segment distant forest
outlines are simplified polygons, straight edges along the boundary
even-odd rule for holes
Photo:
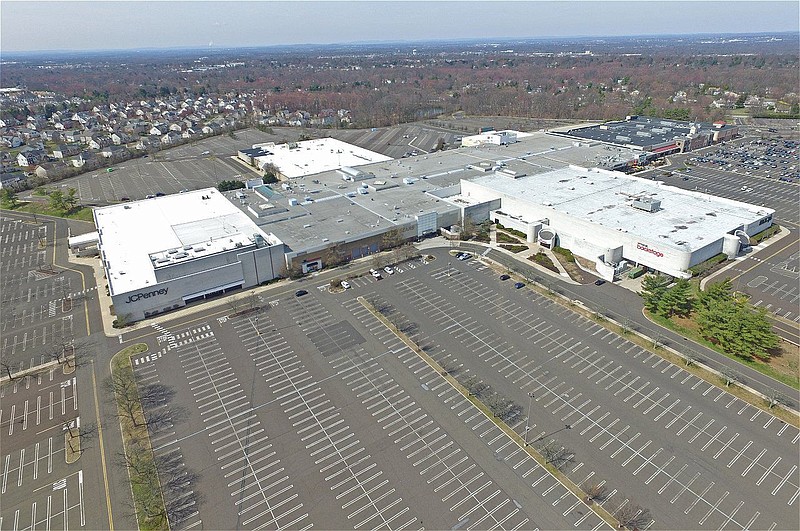
[[[685,119],[713,120],[723,118],[750,95],[797,105],[800,36],[796,33],[768,35],[645,37],[497,42],[450,42],[276,47],[259,49],[134,51],[3,56],[3,86],[52,91],[65,96],[87,99],[78,106],[171,96],[196,97],[206,94],[238,95],[264,112],[304,110],[314,114],[327,110],[349,109],[357,127],[389,125],[460,111],[470,115],[599,120],[614,119],[633,113]]]

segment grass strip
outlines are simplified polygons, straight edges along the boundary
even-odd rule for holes
[[[456,378],[448,373],[442,366],[426,353],[410,338],[402,332],[379,312],[363,297],[358,297],[359,302],[391,331],[457,391],[466,398],[490,420],[541,466],[580,500],[586,500],[589,496],[568,477],[558,469],[547,462],[545,458],[532,446],[526,445],[524,439],[503,421],[495,417],[488,407],[475,396],[471,394]],[[595,513],[608,524],[615,528],[620,528],[619,523],[614,516],[603,507],[596,504],[587,504]]]
[[[87,207],[77,207],[68,211],[50,208],[48,204],[36,202],[21,202],[13,208],[3,208],[13,212],[22,212],[32,214],[71,219],[89,222],[94,222],[92,209]]]
[[[718,346],[704,338],[694,330],[681,326],[670,319],[665,317],[646,313],[646,317],[658,324],[674,331],[723,355],[732,360],[752,368],[763,374],[783,383],[795,389],[800,389],[800,377],[796,374],[792,375],[780,372],[769,365],[756,359],[748,359],[735,356],[722,350]]]
[[[554,289],[541,286],[531,280],[526,289],[531,289],[559,304],[594,321],[608,330],[613,332],[636,344],[642,348],[663,358],[674,365],[681,366],[684,370],[721,389],[797,428],[800,428],[800,416],[780,405],[771,408],[761,396],[755,395],[746,389],[734,385],[726,386],[721,378],[712,372],[694,363],[688,364],[685,357],[677,355],[662,347],[654,346],[652,339],[638,333],[628,327],[614,323],[598,312],[594,312],[558,293]],[[736,358],[737,363],[742,361]]]
[[[153,453],[146,421],[136,390],[131,357],[148,351],[147,344],[139,343],[128,347],[114,355],[111,362],[112,374],[114,378],[124,379],[133,383],[133,392],[126,398],[135,403],[133,407],[123,408],[121,404],[123,399],[119,394],[115,395],[126,461],[139,531],[150,531],[169,530],[169,525]]]

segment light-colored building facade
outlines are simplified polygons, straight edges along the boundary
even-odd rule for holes
[[[98,237],[98,245],[116,315],[130,321],[138,320],[225,292],[251,287],[273,279],[285,268],[284,245],[276,236],[264,232],[214,188],[200,190],[95,209],[94,214]]]
[[[460,193],[446,198],[455,203],[462,201],[481,217],[487,208],[492,208],[488,218],[526,233],[529,239],[550,247],[557,245],[594,262],[599,272],[609,280],[626,265],[644,266],[678,277],[690,277],[689,268],[721,253],[734,257],[747,238],[771,226],[774,210],[767,208],[664,185],[654,181],[607,170],[570,166],[548,172],[516,179],[500,173],[461,182]],[[547,238],[540,236],[545,229]]]

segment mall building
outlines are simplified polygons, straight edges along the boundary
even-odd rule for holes
[[[254,286],[277,277],[285,267],[284,244],[273,234],[264,232],[239,209],[214,188],[194,191],[94,209],[98,248],[106,274],[106,280],[116,316],[135,321],[225,292]]]
[[[446,200],[463,205],[463,214],[474,219],[489,219],[525,233],[528,241],[550,248],[559,246],[593,262],[599,274],[609,281],[627,268],[641,266],[678,277],[689,278],[689,268],[722,253],[734,258],[743,245],[748,245],[749,237],[771,227],[774,210],[694,191],[689,191],[619,172],[571,165],[567,167],[530,176],[516,177],[501,171],[473,180],[462,180],[458,192],[447,196]]]
[[[772,209],[668,186],[658,181],[627,175],[615,169],[625,169],[643,158],[641,149],[588,142],[542,133],[503,134],[517,141],[506,143],[489,142],[394,160],[386,157],[366,163],[370,156],[342,146],[297,143],[288,159],[283,159],[284,169],[294,167],[299,172],[272,186],[249,180],[249,189],[220,192],[212,188],[94,209],[97,239],[116,313],[134,321],[232,290],[248,288],[276,278],[287,267],[311,273],[331,263],[356,259],[378,252],[390,242],[419,239],[461,223],[467,217],[477,222],[489,219],[523,232],[532,245],[561,246],[594,263],[598,273],[609,281],[631,267],[641,266],[679,277],[690,277],[689,268],[722,252],[734,257],[748,238],[772,225]],[[75,252],[91,247],[92,238],[78,237],[72,241]],[[339,150],[357,158],[338,160]],[[307,152],[310,162],[304,163],[301,154]]]

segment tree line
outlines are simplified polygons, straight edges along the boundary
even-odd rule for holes
[[[711,284],[704,290],[695,290],[688,280],[680,279],[674,282],[668,277],[657,275],[647,275],[643,278],[641,295],[646,309],[652,314],[667,318],[677,317],[690,318],[695,322],[701,335],[727,353],[749,360],[754,358],[768,359],[779,345],[779,338],[773,330],[765,308],[754,308],[743,294],[735,292],[730,279]]]

